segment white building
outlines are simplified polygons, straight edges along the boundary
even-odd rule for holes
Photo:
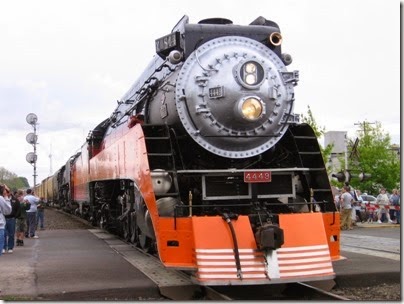
[[[332,172],[336,173],[336,172],[340,171],[341,167],[340,159],[345,157],[346,145],[347,131],[329,131],[324,134],[324,148],[330,144],[334,145],[333,146],[330,157],[328,161],[327,166],[332,168]]]

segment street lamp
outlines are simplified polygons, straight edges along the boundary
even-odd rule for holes
[[[34,176],[34,186],[35,188],[37,175],[36,172],[36,164],[37,160],[36,147],[38,137],[36,134],[36,127],[38,119],[36,114],[32,113],[31,113],[27,115],[26,120],[28,124],[32,125],[34,132],[28,133],[26,137],[26,141],[30,144],[32,144],[34,148],[34,152],[29,152],[26,156],[26,161],[32,165],[33,165],[34,171],[33,178]]]

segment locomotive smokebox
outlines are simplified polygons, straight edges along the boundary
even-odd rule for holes
[[[276,144],[287,130],[289,125],[297,122],[297,116],[293,115],[294,88],[298,79],[297,72],[287,72],[284,64],[281,58],[269,48],[264,48],[261,42],[245,37],[237,36],[227,36],[210,40],[198,48],[187,58],[180,71],[176,86],[175,97],[178,115],[185,129],[197,143],[214,154],[229,158],[248,158],[262,153],[268,150]],[[272,39],[274,44],[280,44],[282,38],[280,33],[275,33]]]

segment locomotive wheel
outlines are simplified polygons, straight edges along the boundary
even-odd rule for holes
[[[96,216],[94,212],[93,213],[93,214],[90,219],[91,223],[92,226],[96,227],[98,225]]]
[[[130,242],[134,244],[137,244],[138,242],[139,235],[136,224],[136,212],[131,212],[130,215],[130,232],[131,236],[130,238]]]
[[[152,245],[152,240],[148,237],[143,234],[140,234],[139,237],[139,244],[142,250],[146,252],[147,253],[152,253],[153,246]]]
[[[103,222],[102,217],[99,217],[97,221],[97,226],[102,229],[103,228],[102,225]]]
[[[98,222],[98,226],[102,229],[106,229],[107,223],[107,221],[105,216],[101,215],[99,218]]]
[[[124,240],[127,241],[131,240],[131,220],[130,216],[126,216],[128,217],[122,222],[122,232]]]

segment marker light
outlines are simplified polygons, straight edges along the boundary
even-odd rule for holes
[[[258,62],[254,61],[248,61],[244,63],[243,63],[239,69],[239,77],[241,81],[239,82],[245,87],[251,89],[257,88],[262,82],[264,79],[264,70],[262,66]]]
[[[245,78],[244,80],[248,85],[252,85],[256,84],[257,80],[257,79],[256,75],[252,74],[247,74],[246,76],[245,74]]]
[[[250,62],[244,65],[245,71],[247,73],[255,73],[256,71],[256,66],[254,62]]]

